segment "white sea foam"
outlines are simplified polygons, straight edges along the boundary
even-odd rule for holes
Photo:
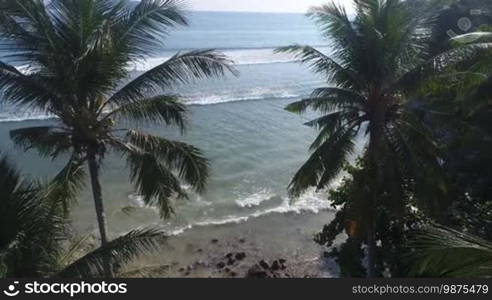
[[[240,199],[236,200],[236,204],[241,208],[250,208],[258,206],[262,203],[271,199],[276,195],[270,190],[265,188],[257,192]]]
[[[226,103],[267,99],[277,99],[296,98],[304,96],[300,91],[290,90],[279,88],[280,89],[270,88],[255,88],[230,94],[224,93],[220,93],[200,95],[184,95],[184,98],[187,99],[186,104],[200,106]],[[40,113],[27,113],[17,114],[8,112],[0,114],[0,122],[18,122],[36,120],[46,120],[55,118],[54,116]],[[9,111],[14,109],[10,108]]]
[[[276,207],[257,211],[251,214],[244,216],[229,215],[219,219],[211,219],[195,222],[195,223],[168,230],[169,235],[177,236],[194,227],[217,226],[232,224],[238,224],[246,222],[252,219],[259,218],[263,216],[274,214],[278,214],[295,213],[300,214],[304,212],[318,213],[321,211],[332,209],[332,203],[328,199],[328,194],[325,192],[317,192],[313,189],[307,192],[298,199],[294,201],[285,196],[283,199],[283,203]],[[261,193],[271,199],[274,195],[268,192],[260,191],[242,200],[253,204],[260,203],[266,200],[260,200]]]
[[[186,104],[191,105],[204,105],[219,104],[224,103],[245,101],[267,99],[275,99],[290,98],[301,97],[302,94],[293,90],[286,90],[271,88],[256,88],[244,91],[233,94],[225,94],[227,93],[220,94],[216,94],[196,96],[192,95],[187,97]]]
[[[41,114],[25,114],[17,115],[13,114],[3,113],[4,114],[0,114],[0,122],[22,122],[26,121],[43,120],[47,120],[52,119],[55,117],[51,115]]]
[[[131,201],[136,207],[146,207],[146,205],[143,199],[143,196],[136,194],[130,194],[128,197]]]

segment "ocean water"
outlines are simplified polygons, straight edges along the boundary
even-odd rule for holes
[[[309,94],[313,89],[328,84],[304,67],[298,65],[291,56],[273,53],[274,48],[295,43],[314,45],[323,51],[327,50],[326,45],[311,20],[302,15],[291,14],[226,13],[194,12],[190,14],[191,26],[172,33],[165,42],[166,50],[159,55],[148,60],[134,63],[135,72],[145,71],[176,53],[194,49],[214,48],[224,52],[234,60],[240,77],[228,76],[222,79],[206,80],[179,87],[169,92],[183,95],[190,106],[191,115],[189,131],[183,136],[168,128],[144,126],[141,130],[175,139],[187,141],[202,149],[211,161],[212,173],[206,194],[192,196],[190,200],[176,203],[176,214],[172,219],[161,221],[154,209],[145,207],[129,183],[125,162],[117,156],[109,155],[104,165],[103,185],[110,229],[113,234],[124,232],[136,226],[161,224],[170,234],[178,235],[191,228],[244,222],[251,219],[273,214],[316,212],[330,208],[326,193],[311,191],[294,201],[287,196],[287,186],[294,173],[308,157],[308,147],[317,132],[302,125],[308,120],[309,116],[299,116],[286,112],[284,106]],[[42,113],[0,104],[0,147],[21,166],[25,173],[38,177],[51,177],[62,165],[63,159],[52,162],[39,158],[34,152],[23,153],[13,147],[8,137],[9,130],[29,126],[38,126],[55,122]],[[73,215],[74,222],[80,231],[94,230],[96,225],[90,191],[88,187],[83,193]],[[131,213],[126,215],[122,209],[129,206],[137,208]]]

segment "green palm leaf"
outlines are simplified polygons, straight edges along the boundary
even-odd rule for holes
[[[457,231],[441,225],[434,225],[416,235],[414,240],[410,243],[409,247],[413,250],[411,255],[412,259],[412,266],[410,272],[410,276],[442,277],[468,278],[492,278],[492,244],[478,237]]]
[[[143,0],[122,20],[121,25],[122,29],[120,35],[119,41],[126,47],[128,47],[133,58],[139,58],[145,55],[150,55],[154,54],[156,50],[162,48],[162,41],[167,35],[170,29],[177,26],[184,26],[189,24],[184,16],[183,2],[178,0]]]
[[[165,241],[165,235],[159,230],[152,227],[147,229],[141,229],[132,231],[110,242],[104,247],[99,248],[85,255],[66,267],[56,275],[56,277],[69,278],[85,278],[104,277],[104,262],[107,257],[114,268],[124,266],[143,254],[150,254],[157,250],[161,244]]]
[[[356,72],[349,67],[345,66],[334,58],[326,55],[320,51],[310,46],[294,45],[290,46],[278,48],[277,47],[276,52],[291,53],[295,55],[295,58],[308,65],[317,73],[321,74],[327,77],[327,82],[335,82],[338,87],[349,89],[355,87],[359,87],[362,82]]]
[[[182,130],[184,130],[186,125],[186,117],[187,111],[185,106],[177,97],[171,96],[158,96],[148,99],[143,99],[133,103],[125,104],[116,109],[106,117],[122,118],[127,121],[141,123],[154,123],[158,124],[163,123],[167,125],[173,125],[177,126]]]
[[[230,65],[231,62],[223,55],[211,50],[200,50],[181,54],[177,54],[165,62],[144,73],[136,78],[114,94],[108,101],[109,104],[118,104],[131,103],[138,99],[146,98],[149,93],[154,94],[158,94],[165,88],[178,84],[184,84],[196,79],[211,77],[218,77],[223,75],[228,71],[235,73],[235,71]]]
[[[200,193],[204,191],[206,181],[209,176],[209,168],[208,161],[204,156],[202,152],[197,148],[185,143],[167,140],[163,138],[144,134],[134,131],[130,131],[127,136],[128,142],[142,150],[153,155],[166,164],[171,169],[177,171],[178,176],[184,180],[193,187],[196,191]]]
[[[354,125],[346,130],[343,126],[327,138],[327,140],[316,149],[308,160],[295,175],[289,187],[289,191],[292,196],[298,196],[310,187],[316,187],[321,190],[327,187],[331,180],[335,179],[346,163],[348,155],[353,152],[354,146],[353,139],[355,134]]]
[[[86,185],[87,174],[84,168],[85,160],[80,158],[74,154],[63,169],[46,185],[44,197],[56,207],[61,208],[64,216],[69,217],[70,208],[77,202],[77,198],[81,191]]]
[[[69,134],[54,127],[33,127],[29,128],[23,128],[10,131],[10,136],[14,143],[25,150],[25,151],[33,149],[37,150],[42,156],[47,156],[56,157],[69,151],[72,146],[71,138]]]
[[[29,277],[41,277],[49,275],[57,265],[57,259],[62,251],[59,242],[64,239],[66,221],[57,214],[44,200],[42,187],[37,184],[25,179],[7,162],[6,158],[0,158],[0,199],[0,260],[6,267],[6,277],[12,278]]]

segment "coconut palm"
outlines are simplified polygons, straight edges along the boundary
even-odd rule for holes
[[[409,275],[413,277],[419,276],[432,277],[476,278],[488,278],[492,277],[492,243],[471,234],[463,233],[447,227],[438,224],[427,227],[427,229],[417,233],[409,245],[411,252],[411,266]]]
[[[187,24],[179,0],[144,0],[137,3],[125,0],[13,0],[0,0],[0,26],[1,50],[8,53],[0,64],[0,83],[6,101],[12,104],[48,113],[57,118],[54,125],[21,129],[10,132],[14,142],[26,149],[35,149],[42,155],[54,158],[69,156],[68,164],[56,178],[72,180],[68,186],[73,190],[81,186],[72,179],[85,178],[83,164],[87,163],[93,193],[102,246],[108,245],[108,239],[100,178],[101,162],[110,151],[117,152],[126,158],[130,171],[130,177],[146,204],[158,206],[164,218],[171,213],[170,198],[184,199],[188,194],[181,188],[181,179],[192,186],[196,192],[203,192],[208,174],[208,164],[201,151],[193,146],[119,126],[133,126],[144,122],[176,126],[181,130],[185,130],[187,109],[178,96],[166,93],[166,89],[195,79],[220,76],[229,71],[234,71],[226,57],[212,50],[194,51],[179,54],[128,81],[135,63],[156,54],[162,49],[163,41],[173,27]],[[76,177],[66,176],[72,172],[78,173]],[[21,70],[14,66],[25,66]]]
[[[55,193],[54,189],[61,189],[65,187],[50,184],[44,185],[22,177],[16,169],[5,158],[0,158],[0,182],[2,189],[0,189],[0,278],[79,277],[104,277],[104,262],[106,257],[112,266],[119,266],[120,269],[141,255],[153,253],[166,238],[160,230],[151,228],[134,230],[110,242],[102,248],[87,247],[87,238],[71,240],[69,222],[64,218],[63,210],[56,205],[60,203],[58,198],[54,199],[53,196],[59,197],[60,193]]]
[[[315,72],[325,77],[329,86],[316,89],[309,98],[290,104],[286,109],[291,112],[302,113],[311,110],[321,113],[321,117],[305,124],[320,130],[320,134],[311,146],[312,155],[296,174],[289,187],[291,195],[296,197],[310,187],[324,189],[336,178],[353,153],[356,141],[360,136],[365,136],[369,142],[363,154],[369,173],[370,187],[365,198],[354,204],[350,217],[350,232],[355,228],[365,233],[365,240],[368,246],[368,276],[376,277],[375,262],[376,258],[375,213],[380,205],[402,212],[406,204],[401,202],[408,197],[401,197],[404,185],[412,185],[405,178],[420,179],[433,178],[435,184],[418,185],[418,189],[439,188],[441,183],[435,173],[439,168],[439,149],[431,138],[430,132],[415,114],[416,107],[408,103],[406,95],[410,81],[414,85],[418,82],[416,73],[424,73],[418,67],[430,60],[426,52],[426,31],[420,30],[428,23],[429,14],[414,14],[414,9],[399,0],[355,0],[356,15],[352,19],[343,7],[333,3],[311,9],[310,14],[317,22],[331,47],[329,55],[311,46],[294,45],[277,50],[295,54],[298,60],[309,65]],[[389,195],[392,203],[381,202]],[[421,172],[411,172],[417,169]]]
[[[0,193],[0,277],[39,277],[49,272],[55,264],[60,251],[57,243],[62,239],[64,223],[62,218],[58,218],[50,212],[54,211],[40,199],[40,187],[35,183],[23,179],[15,169],[9,165],[5,158],[0,158],[0,182],[1,186]]]

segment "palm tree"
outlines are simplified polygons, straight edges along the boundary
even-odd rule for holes
[[[129,81],[133,63],[157,54],[171,28],[188,24],[180,6],[181,0],[143,0],[136,4],[126,0],[0,0],[0,35],[3,51],[10,52],[0,64],[0,83],[6,100],[12,104],[46,112],[56,117],[56,125],[12,130],[11,136],[15,143],[26,149],[36,149],[41,155],[56,158],[67,154],[70,158],[57,179],[70,179],[70,194],[81,185],[73,180],[85,178],[83,164],[87,162],[102,246],[108,245],[108,239],[100,178],[101,163],[110,150],[125,156],[131,172],[130,177],[146,204],[158,206],[164,218],[171,213],[170,198],[182,199],[188,196],[179,183],[183,180],[192,186],[196,192],[204,191],[208,170],[208,163],[201,151],[193,146],[122,127],[117,125],[133,125],[145,122],[175,126],[184,131],[186,123],[186,107],[177,95],[170,95],[165,92],[166,88],[200,78],[221,76],[229,71],[234,72],[227,57],[212,50],[194,51],[177,54],[163,63]],[[106,263],[106,275],[110,277],[110,268]],[[21,71],[13,65],[28,66]],[[78,173],[77,177],[67,176],[72,172]]]
[[[107,256],[111,266],[124,266],[141,255],[151,253],[158,249],[165,237],[161,231],[151,228],[134,230],[108,243],[105,247],[86,250],[86,238],[81,239],[71,242],[69,238],[70,234],[69,222],[64,218],[63,210],[59,205],[59,198],[52,198],[62,193],[54,193],[55,189],[61,189],[65,187],[48,184],[43,185],[22,177],[17,170],[10,165],[4,156],[0,161],[0,183],[2,187],[0,191],[0,278],[18,278],[63,277],[69,278],[80,277],[104,277],[104,261]]]
[[[442,277],[465,278],[488,278],[492,277],[492,243],[473,235],[460,232],[444,226],[435,224],[417,233],[409,245],[411,251],[410,258],[411,265],[409,275],[413,277]]]
[[[0,158],[0,182],[1,186],[0,193],[0,278],[9,277],[13,278],[24,277],[39,277],[47,273],[55,263],[59,253],[58,242],[63,235],[63,229],[64,223],[62,219],[55,216],[51,207],[42,201],[40,195],[40,187],[36,183],[23,179],[17,171],[9,164],[5,158]]]
[[[395,207],[402,211],[405,205],[402,201],[404,178],[426,179],[439,169],[438,148],[431,138],[428,130],[414,114],[414,106],[408,104],[406,94],[409,82],[417,82],[415,73],[424,73],[418,67],[430,60],[425,51],[427,38],[426,31],[420,30],[428,21],[428,14],[415,15],[414,10],[401,0],[355,0],[356,16],[350,18],[345,9],[333,3],[313,8],[310,14],[317,22],[331,47],[331,52],[326,54],[310,46],[295,45],[278,49],[282,52],[293,53],[299,61],[310,65],[314,71],[326,77],[329,86],[316,89],[309,98],[291,104],[285,109],[295,113],[303,113],[310,109],[322,113],[321,117],[305,124],[320,130],[320,134],[311,147],[312,155],[296,174],[289,187],[292,196],[296,197],[309,188],[325,189],[347,163],[354,150],[356,139],[360,136],[367,136],[368,145],[363,155],[370,173],[368,186],[372,188],[355,208],[351,215],[351,227],[363,230],[368,248],[368,277],[376,276],[375,264],[376,260],[375,215],[378,206],[388,204],[382,203],[383,194],[389,194]],[[436,180],[433,187],[440,187]],[[421,171],[412,173],[416,168]]]

